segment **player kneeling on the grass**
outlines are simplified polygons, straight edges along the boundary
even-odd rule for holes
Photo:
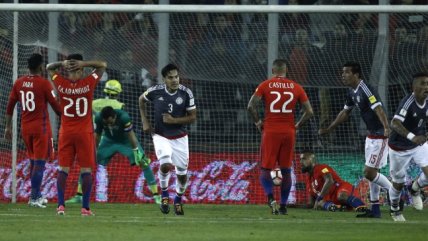
[[[102,138],[106,138],[106,141],[102,141],[98,151],[97,152],[97,163],[102,165],[97,168],[104,168],[103,166],[107,164],[116,152],[124,154],[124,150],[129,149],[130,145],[127,134],[120,125],[118,129],[113,128],[115,131],[114,135],[108,131],[104,131],[102,134]],[[124,110],[124,104],[118,100],[119,95],[122,91],[122,86],[118,80],[110,80],[106,82],[104,89],[105,98],[96,99],[92,102],[94,115],[94,121],[95,123],[96,115],[105,107],[110,106],[114,109],[120,110]],[[152,170],[149,165],[141,164],[145,165],[141,167],[148,185],[153,195],[156,204],[161,204],[161,199],[158,193],[157,183]],[[79,184],[77,190],[77,194],[73,197],[65,202],[67,204],[76,203],[80,203],[82,198],[81,181],[79,178]],[[97,184],[97,201],[107,201],[107,189],[101,188]],[[127,155],[132,165],[134,157]],[[102,172],[102,170],[98,169],[97,175],[108,172]],[[115,144],[110,147],[110,143],[123,143],[121,144]],[[107,150],[108,155],[100,153]],[[106,136],[105,133],[109,133],[107,138]],[[105,186],[109,185],[105,182]],[[141,153],[143,153],[142,149],[141,147]]]
[[[95,136],[97,147],[97,162],[101,165],[106,166],[113,156],[117,153],[119,153],[127,157],[131,165],[138,165],[143,170],[145,179],[146,179],[154,195],[157,195],[157,184],[153,173],[150,167],[151,160],[145,155],[142,147],[138,141],[133,128],[130,117],[126,111],[122,110],[114,109],[110,106],[106,106],[95,117]]]
[[[192,91],[188,88],[180,84],[179,73],[178,67],[172,64],[168,64],[161,71],[164,83],[151,87],[140,96],[139,101],[140,112],[143,125],[143,131],[148,132],[152,131],[151,125],[146,114],[146,102],[152,102],[154,109],[155,130],[152,136],[156,155],[160,163],[159,176],[160,186],[162,190],[162,202],[160,206],[161,212],[165,214],[169,213],[169,194],[168,189],[171,170],[175,168],[177,177],[176,182],[176,196],[174,200],[174,209],[176,215],[183,215],[182,196],[186,190],[188,178],[187,175],[189,160],[189,151],[187,130],[185,125],[193,123],[196,119],[196,106]]]
[[[314,209],[320,209],[328,211],[336,211],[338,207],[346,206],[354,209],[359,212],[365,212],[367,209],[363,201],[357,196],[357,192],[350,183],[343,180],[340,177],[333,168],[325,164],[319,164],[315,163],[315,153],[309,150],[304,150],[301,155],[302,173],[307,173],[307,179],[306,186],[307,190],[311,195],[311,199],[309,200]]]
[[[399,203],[401,194],[405,181],[406,171],[410,163],[414,162],[423,170],[419,176],[408,188],[412,197],[413,207],[417,210],[423,210],[423,204],[420,192],[422,187],[428,186],[428,147],[426,133],[426,124],[428,116],[428,73],[418,73],[413,76],[412,90],[413,92],[402,99],[397,109],[391,122],[392,132],[389,138],[388,144],[390,148],[389,159],[390,157],[390,171],[392,179],[392,186],[389,190],[389,197],[391,201],[391,205],[390,212],[391,216],[394,221],[406,221],[400,211]]]

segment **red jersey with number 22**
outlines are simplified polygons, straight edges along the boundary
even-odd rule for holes
[[[57,74],[55,74],[52,78],[59,93],[62,110],[60,133],[74,134],[77,133],[93,133],[92,112],[92,102],[95,88],[101,76],[99,76],[96,72],[92,72],[90,75],[82,79],[73,82]]]
[[[294,117],[295,107],[297,102],[302,103],[308,100],[308,98],[303,88],[297,83],[285,77],[274,76],[273,78],[266,80],[259,85],[256,90],[254,95],[261,97],[263,99],[265,107],[263,130],[269,132],[287,132],[290,128],[294,129],[295,123]]]

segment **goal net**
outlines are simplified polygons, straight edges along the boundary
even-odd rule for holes
[[[163,20],[160,13],[102,12],[59,12],[53,17],[47,12],[18,12],[18,75],[26,74],[26,59],[34,52],[42,53],[48,62],[48,57],[61,60],[70,53],[82,53],[85,59],[99,59],[108,61],[108,68],[96,91],[96,98],[104,98],[103,87],[106,80],[115,79],[121,82],[123,90],[120,97],[131,117],[139,140],[153,161],[151,165],[156,175],[159,165],[153,152],[151,137],[143,133],[138,108],[138,96],[159,80],[159,54],[166,51],[160,43],[163,37],[168,39],[167,54],[168,62],[176,63],[180,68],[181,82],[193,91],[198,111],[197,122],[189,126],[190,157],[189,174],[190,181],[185,197],[187,203],[265,203],[266,199],[258,182],[260,136],[246,111],[246,106],[257,85],[268,77],[271,60],[267,52],[274,50],[278,57],[289,61],[289,77],[304,86],[314,108],[315,116],[297,133],[296,156],[293,167],[293,186],[289,204],[304,205],[308,197],[298,155],[304,148],[316,151],[318,162],[328,164],[337,170],[340,176],[357,187],[363,198],[367,198],[368,185],[363,179],[365,126],[355,110],[350,120],[343,124],[329,136],[321,138],[317,134],[319,127],[326,127],[343,107],[347,90],[341,82],[341,66],[348,61],[360,62],[363,72],[363,79],[377,87],[382,97],[390,119],[399,101],[410,89],[412,73],[428,69],[428,14],[397,13],[389,14],[388,33],[384,43],[379,34],[379,13],[279,13],[276,35],[269,35],[269,28],[275,26],[267,13],[170,13],[167,36],[158,35]],[[93,199],[100,202],[153,202],[141,170],[137,167],[131,167],[124,156],[115,155],[109,165],[94,172],[96,178]],[[18,113],[17,148],[18,156],[16,174],[12,172],[11,157],[12,143],[2,138],[0,144],[0,201],[10,202],[12,195],[12,179],[16,175],[17,201],[27,201],[30,193],[29,164],[20,135]],[[0,72],[1,114],[3,120],[9,92],[13,83],[13,12],[0,11]],[[47,165],[41,193],[53,201],[56,199],[56,182],[57,160]],[[68,180],[66,198],[73,196],[77,185],[78,166],[74,165]],[[408,174],[413,177],[420,171],[413,167]],[[386,65],[386,78],[379,74]],[[0,127],[4,131],[4,121],[0,121]],[[388,175],[388,167],[381,171]],[[278,41],[270,42],[276,36]],[[171,184],[175,182],[174,175]]]

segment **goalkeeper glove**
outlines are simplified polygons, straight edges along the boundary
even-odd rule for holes
[[[134,160],[134,161],[136,165],[140,165],[141,161],[143,157],[143,154],[139,151],[138,147],[134,149],[133,148]]]

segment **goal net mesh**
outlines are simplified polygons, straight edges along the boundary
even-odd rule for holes
[[[169,61],[180,66],[181,82],[192,90],[195,96],[198,112],[197,122],[189,126],[190,159],[189,172],[190,181],[185,197],[187,203],[265,203],[266,200],[258,180],[260,136],[246,111],[246,106],[257,85],[268,77],[268,14],[174,13],[169,16]],[[363,79],[380,89],[385,89],[384,102],[390,119],[400,99],[411,91],[411,74],[428,69],[428,14],[390,14],[387,41],[389,47],[387,81],[384,85],[378,83],[379,66],[374,64],[378,38],[378,14],[329,14],[286,13],[278,14],[279,18],[277,56],[289,60],[289,77],[304,86],[314,108],[315,116],[297,133],[296,156],[293,167],[293,185],[290,204],[304,205],[308,197],[305,188],[305,176],[301,173],[298,152],[310,148],[316,152],[318,162],[328,164],[335,168],[341,177],[357,187],[364,199],[367,199],[367,182],[363,181],[365,125],[355,110],[350,120],[340,126],[329,136],[320,138],[317,133],[319,128],[328,126],[343,107],[347,90],[341,82],[341,69],[345,61],[356,61],[362,65]],[[150,86],[157,82],[158,62],[159,44],[158,25],[160,21],[159,14],[147,13],[98,13],[58,12],[58,35],[53,43],[48,44],[49,35],[53,33],[49,23],[49,13],[39,12],[19,12],[18,43],[18,75],[26,74],[26,59],[34,52],[42,53],[47,58],[49,52],[54,52],[60,61],[70,53],[82,53],[85,59],[99,59],[108,61],[108,69],[96,91],[96,99],[105,97],[102,90],[106,80],[116,79],[121,82],[123,90],[120,97],[131,117],[138,137],[146,151],[153,160],[152,167],[156,175],[159,165],[153,152],[151,137],[143,133],[138,108],[138,97]],[[93,199],[102,202],[153,202],[140,168],[130,166],[124,156],[116,155],[106,168],[100,168],[93,174],[96,178]],[[0,70],[1,116],[3,120],[9,92],[13,83],[13,13],[0,11]],[[9,202],[11,197],[11,143],[1,138],[0,147],[0,201]],[[18,123],[17,201],[27,201],[30,191],[29,164],[20,135]],[[47,164],[42,191],[44,195],[52,200],[56,199],[56,175],[57,161]],[[74,195],[77,182],[78,165],[74,165],[68,182],[66,198]],[[420,171],[413,167],[408,174],[414,177]],[[4,130],[4,120],[0,121],[1,129]],[[388,175],[388,167],[381,171]],[[170,184],[175,183],[174,175]],[[175,190],[172,184],[171,193]]]

